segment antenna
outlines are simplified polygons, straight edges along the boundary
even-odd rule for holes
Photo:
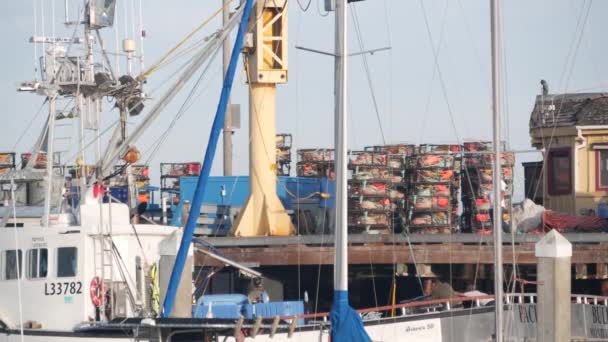
[[[64,4],[65,18],[64,24],[67,25],[69,25],[70,22],[69,17],[69,0],[64,0]]]

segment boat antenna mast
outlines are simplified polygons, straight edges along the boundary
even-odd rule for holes
[[[503,342],[503,279],[502,246],[502,183],[501,160],[500,156],[501,150],[501,108],[500,104],[501,86],[500,60],[501,48],[501,41],[500,0],[490,0],[491,22],[491,58],[493,128],[493,212],[494,262],[495,317],[495,341]]]

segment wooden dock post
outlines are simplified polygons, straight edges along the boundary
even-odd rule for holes
[[[535,255],[537,259],[537,279],[539,283],[537,287],[538,302],[537,307],[538,316],[537,333],[537,342],[562,342],[571,341],[571,268],[572,244],[557,231],[552,230],[543,237],[535,246]]]

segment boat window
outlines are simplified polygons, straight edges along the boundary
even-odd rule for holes
[[[547,169],[548,175],[548,191],[549,195],[567,195],[572,193],[572,164],[570,148],[556,148],[549,152]]]
[[[6,280],[17,279],[19,274],[21,274],[22,270],[22,250],[6,250],[4,256],[5,256],[4,278]]]
[[[46,278],[47,274],[48,266],[48,251],[45,247],[40,249],[34,249],[28,250],[26,255],[27,261],[27,268],[26,275],[28,279]]]
[[[76,276],[77,272],[77,247],[63,247],[57,249],[57,277],[72,277]]]

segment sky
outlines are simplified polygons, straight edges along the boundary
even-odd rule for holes
[[[349,6],[349,52],[388,47],[389,51],[349,58],[349,147],[356,150],[374,144],[407,142],[416,143],[438,143],[491,138],[490,35],[489,0],[366,0]],[[531,151],[527,122],[542,78],[548,81],[551,92],[606,91],[608,67],[602,60],[607,54],[604,14],[608,12],[608,2],[572,0],[503,1],[503,134],[513,151]],[[296,46],[326,51],[333,51],[334,15],[323,10],[324,0],[289,0],[289,83],[277,86],[277,132],[294,134],[294,151],[299,148],[331,147],[333,143],[333,61],[331,57],[298,50]],[[44,123],[44,112],[36,115],[44,99],[40,96],[15,92],[17,83],[34,78],[35,56],[41,56],[42,46],[27,42],[31,35],[71,36],[74,28],[63,26],[64,0],[0,1],[0,30],[4,47],[0,60],[0,100],[3,104],[0,150],[24,152],[31,148]],[[195,75],[136,145],[152,167],[152,184],[158,184],[158,163],[202,160],[221,87],[221,57],[220,53],[203,76],[183,114],[156,150],[156,143],[179,112],[200,74]],[[144,43],[144,63],[148,67],[221,6],[221,0],[118,0],[115,28],[103,30],[107,51],[116,52],[116,38],[135,37],[142,19],[146,37]],[[234,174],[248,174],[248,100],[244,69],[239,67],[231,100],[241,105],[241,127],[234,135]],[[152,74],[144,88],[150,97],[147,109],[172,85],[185,58],[181,58]],[[108,127],[118,116],[110,103],[104,103],[101,127]],[[222,22],[216,17],[197,36],[198,40],[216,30]],[[516,169],[516,200],[523,195],[523,169]],[[540,153],[517,153],[517,163],[541,159]],[[213,168],[214,176],[222,173],[221,151],[217,152]],[[68,0],[71,17],[75,17],[83,1]],[[60,137],[75,132],[74,125],[58,127]],[[129,130],[142,120],[140,116],[129,119]],[[66,149],[74,150],[75,140],[65,139]],[[125,73],[125,58],[119,58],[120,72]],[[95,154],[91,147],[87,152],[89,159]]]

